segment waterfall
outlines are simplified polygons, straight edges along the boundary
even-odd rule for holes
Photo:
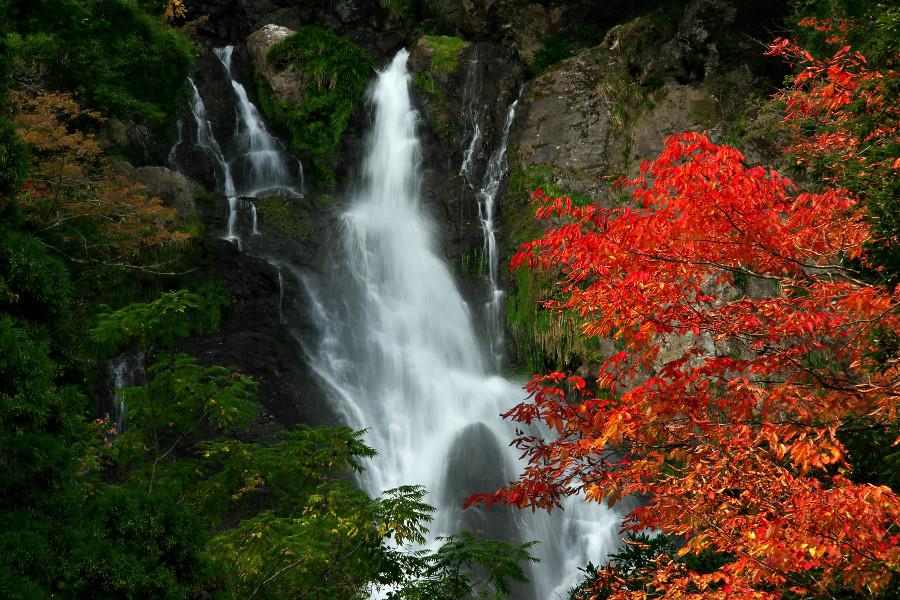
[[[260,235],[258,228],[258,215],[257,208],[255,203],[250,203],[251,211],[251,227],[253,235]]]
[[[288,168],[288,157],[282,143],[270,134],[255,105],[250,101],[245,87],[232,76],[232,59],[234,46],[230,46],[214,49],[215,54],[222,64],[236,98],[235,149],[232,161],[239,180],[238,195],[244,197],[288,196],[295,197],[302,195],[296,183],[299,175]],[[299,173],[302,177],[302,166]]]
[[[482,357],[469,310],[436,247],[434,229],[420,202],[420,144],[416,130],[417,117],[409,95],[408,53],[403,49],[379,75],[369,95],[375,115],[364,162],[362,187],[342,219],[342,250],[345,269],[334,268],[329,293],[320,293],[315,285],[302,281],[310,294],[311,309],[321,333],[320,346],[310,359],[348,425],[367,430],[367,442],[380,453],[369,465],[361,483],[373,495],[403,484],[423,484],[429,491],[428,500],[439,509],[430,534],[435,537],[473,528],[512,540],[539,540],[536,554],[543,562],[533,569],[530,595],[541,600],[563,595],[578,580],[578,569],[590,560],[598,563],[614,545],[619,519],[614,513],[576,498],[564,511],[528,513],[509,510],[460,509],[463,499],[471,493],[492,490],[517,476],[516,452],[506,447],[514,432],[497,416],[523,398],[522,385],[493,374]],[[493,203],[505,163],[505,148],[494,154],[481,187],[485,229],[493,234]],[[516,108],[513,104],[507,117],[506,134]]]
[[[212,50],[222,66],[224,75],[232,90],[235,102],[235,120],[233,142],[223,149],[213,131],[201,93],[193,79],[187,78],[191,93],[190,111],[194,127],[190,132],[183,121],[178,121],[177,138],[169,153],[169,164],[180,172],[183,166],[179,158],[179,149],[186,144],[192,144],[212,160],[216,170],[217,191],[223,194],[228,202],[225,239],[241,244],[237,221],[242,197],[256,199],[274,196],[298,198],[303,196],[304,180],[302,163],[290,157],[285,146],[269,132],[257,108],[250,100],[245,88],[232,74],[233,45]],[[250,203],[252,234],[259,235],[256,203]]]
[[[110,418],[115,422],[117,435],[123,433],[127,424],[126,419],[127,408],[122,388],[145,384],[144,361],[144,354],[138,351],[133,351],[121,355],[107,364],[107,373],[109,384]]]
[[[473,47],[473,55],[469,62],[469,68],[465,79],[464,94],[465,101],[464,110],[464,122],[472,131],[472,136],[463,157],[459,173],[469,188],[474,190],[475,182],[475,156],[481,136],[480,122],[481,108],[478,103],[481,87],[481,80],[478,76],[478,46]]]
[[[193,118],[195,129],[194,145],[204,152],[213,161],[217,170],[215,174],[219,190],[226,197],[228,204],[227,222],[225,240],[240,242],[235,230],[236,220],[237,194],[231,168],[213,132],[201,94],[193,79],[188,76],[187,80],[191,91],[190,111]],[[181,165],[178,160],[178,149],[186,142],[183,121],[178,121],[178,137],[169,154],[169,162],[177,170],[181,170]]]
[[[488,298],[485,304],[485,310],[489,351],[495,367],[499,369],[502,363],[504,351],[503,292],[499,284],[499,260],[494,219],[496,211],[495,203],[503,178],[508,170],[507,155],[507,147],[509,134],[515,115],[518,99],[512,103],[508,109],[500,143],[490,157],[478,194],[479,206],[479,216],[484,238],[484,251],[487,258],[488,270]]]
[[[491,365],[496,370],[501,369],[504,353],[503,292],[499,284],[499,260],[495,226],[496,200],[502,182],[508,170],[507,155],[508,136],[515,116],[518,98],[511,104],[507,111],[499,145],[491,154],[480,182],[476,176],[476,155],[482,136],[481,126],[482,106],[477,103],[481,93],[481,80],[478,74],[478,47],[476,46],[469,64],[464,87],[465,103],[463,113],[465,126],[473,132],[463,156],[459,173],[469,190],[473,191],[478,204],[478,215],[484,238],[483,261],[487,266],[487,298],[484,304],[484,315],[487,332],[486,338]]]

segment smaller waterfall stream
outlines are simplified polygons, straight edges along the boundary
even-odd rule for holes
[[[178,170],[183,170],[178,151],[184,144],[192,144],[209,158],[214,165],[218,191],[225,196],[228,205],[224,238],[241,246],[241,238],[238,228],[238,214],[242,199],[250,198],[257,199],[274,196],[295,198],[302,197],[304,186],[302,163],[291,158],[283,144],[269,132],[257,108],[250,100],[245,88],[232,74],[234,46],[226,46],[212,50],[223,69],[224,75],[234,95],[235,103],[235,120],[233,141],[224,149],[215,136],[201,92],[193,79],[188,78],[192,96],[190,105],[193,127],[192,131],[180,120],[178,124],[178,137],[169,154],[169,163]],[[259,235],[257,205],[250,202],[251,234]]]
[[[279,140],[270,134],[257,108],[250,100],[244,85],[234,78],[232,71],[232,59],[235,47],[230,45],[213,50],[223,66],[237,101],[234,150],[232,162],[239,184],[237,190],[239,196],[257,198],[271,196],[300,196],[303,185],[302,180],[302,167],[293,172],[289,166],[289,158],[283,145]],[[300,181],[299,187],[294,183]]]
[[[110,418],[115,422],[117,434],[121,434],[127,426],[127,409],[122,389],[125,388],[145,384],[144,364],[145,360],[143,353],[136,351],[131,351],[123,354],[108,363],[107,367],[109,384]]]
[[[495,203],[502,182],[508,169],[507,156],[507,148],[509,133],[515,116],[518,99],[512,103],[508,109],[500,143],[491,155],[478,192],[479,208],[479,216],[485,241],[484,251],[487,259],[488,271],[488,299],[485,305],[485,311],[488,334],[489,351],[495,368],[499,369],[502,365],[504,350],[504,333],[503,310],[504,291],[500,288],[499,275],[499,260],[495,224],[496,207]]]

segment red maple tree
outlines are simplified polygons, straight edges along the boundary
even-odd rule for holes
[[[714,573],[695,574],[670,557],[660,557],[646,576],[644,592],[623,587],[612,597],[716,598],[781,598],[785,592],[813,595],[838,586],[876,594],[900,574],[900,498],[888,487],[856,483],[839,432],[846,427],[882,428],[898,422],[900,361],[888,348],[900,328],[900,292],[871,284],[857,269],[870,269],[865,249],[873,234],[858,196],[834,184],[818,193],[804,192],[773,170],[747,166],[737,149],[714,144],[706,135],[689,132],[670,137],[658,159],[641,165],[639,177],[619,183],[631,191],[631,201],[620,206],[576,206],[568,197],[554,198],[536,190],[537,216],[551,224],[541,239],[523,245],[510,267],[538,269],[557,279],[558,299],[544,303],[549,310],[574,311],[584,320],[583,335],[613,339],[622,350],[600,365],[595,382],[562,373],[536,376],[527,387],[531,397],[503,416],[522,425],[516,444],[528,462],[520,478],[498,492],[474,496],[468,501],[552,509],[565,497],[582,492],[588,501],[615,501],[628,494],[649,499],[627,516],[625,527],[637,531],[647,528],[685,538],[684,552],[714,551],[727,558]],[[841,112],[870,87],[852,84],[872,75],[853,61],[854,69],[805,71],[787,100],[790,111],[822,111],[835,131],[841,130]],[[804,148],[856,160],[862,145],[842,146],[829,137],[809,139]],[[844,48],[834,58],[839,62],[859,60]],[[777,41],[772,52],[791,52],[796,47]]]

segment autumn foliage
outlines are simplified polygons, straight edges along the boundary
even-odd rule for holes
[[[125,264],[134,262],[140,252],[153,248],[183,244],[190,236],[179,230],[179,220],[174,209],[164,206],[161,200],[149,195],[146,188],[116,171],[95,136],[84,131],[105,121],[100,114],[80,106],[70,94],[54,92],[27,93],[13,92],[12,100],[18,110],[13,120],[20,138],[32,149],[32,171],[18,196],[18,201],[40,233],[52,238],[55,233],[61,244],[53,248],[81,261],[113,261]]]
[[[673,556],[661,556],[649,569],[640,592],[609,575],[605,583],[617,598],[781,598],[786,594],[817,595],[838,587],[873,594],[897,584],[900,573],[900,498],[890,488],[853,482],[853,466],[839,435],[846,429],[883,430],[894,426],[900,404],[900,363],[895,349],[900,322],[900,290],[871,284],[865,275],[879,269],[869,263],[866,248],[873,239],[872,225],[859,195],[837,185],[838,176],[816,193],[803,191],[774,170],[746,166],[743,154],[691,131],[668,138],[662,154],[620,185],[631,192],[631,201],[620,206],[576,205],[569,199],[534,193],[538,216],[550,225],[541,239],[523,245],[510,266],[544,271],[557,279],[557,296],[544,304],[548,310],[576,312],[584,322],[582,334],[612,339],[620,349],[599,366],[595,381],[561,373],[536,376],[527,387],[530,398],[504,415],[521,428],[516,443],[528,463],[519,479],[498,492],[475,496],[469,501],[551,509],[568,496],[581,493],[590,501],[614,503],[627,494],[648,499],[624,521],[629,530],[653,529],[685,538],[683,553],[716,552],[725,564],[711,573],[693,573]],[[792,137],[797,157],[830,156],[844,168],[886,176],[894,161],[867,159],[865,146],[895,134],[895,124],[871,130],[863,140],[848,126],[847,106],[893,111],[867,82],[882,76],[866,70],[863,57],[843,48],[824,63],[801,54],[810,63],[786,95],[789,126],[812,114],[828,125],[807,137]],[[793,56],[799,48],[778,40],[772,51]]]

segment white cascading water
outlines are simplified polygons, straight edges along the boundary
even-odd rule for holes
[[[303,185],[302,180],[302,166],[293,171],[289,166],[289,158],[282,143],[270,134],[256,106],[250,101],[245,87],[232,76],[232,59],[234,47],[230,45],[213,50],[223,66],[237,101],[234,157],[231,162],[239,184],[237,190],[239,196],[257,198],[271,196],[300,196]],[[294,184],[299,180],[299,187]]]
[[[110,418],[115,422],[117,435],[125,431],[127,411],[123,392],[123,388],[144,384],[144,357],[143,353],[136,351],[123,354],[114,360],[109,362],[107,366],[109,379],[111,408]]]
[[[212,126],[208,118],[204,102],[195,82],[189,76],[188,81],[192,94],[190,109],[195,125],[195,145],[211,158],[217,167],[216,178],[218,182],[219,191],[226,197],[228,204],[228,212],[225,239],[232,241],[239,241],[235,231],[236,219],[237,194],[231,168],[213,132]],[[169,155],[169,162],[175,169],[180,170],[177,157],[177,151],[180,146],[185,143],[183,122],[179,121],[178,126],[178,138]]]
[[[502,364],[504,352],[504,332],[503,311],[504,291],[500,288],[499,275],[499,260],[495,226],[496,199],[507,170],[507,146],[509,134],[518,102],[518,98],[508,109],[500,144],[491,155],[478,192],[479,208],[479,216],[485,241],[484,248],[488,266],[488,298],[485,304],[485,319],[488,331],[488,347],[494,366],[499,369]]]
[[[522,399],[522,386],[490,372],[481,355],[469,311],[436,248],[433,227],[420,206],[420,147],[416,132],[417,114],[411,105],[407,67],[408,53],[403,49],[380,74],[370,94],[375,115],[364,166],[364,185],[343,220],[343,249],[348,268],[333,283],[342,293],[319,294],[309,285],[311,308],[321,333],[321,344],[312,364],[332,392],[334,402],[349,426],[367,429],[367,442],[380,453],[369,465],[362,484],[374,495],[399,485],[420,484],[429,490],[428,500],[439,509],[431,533],[434,537],[451,534],[465,528],[485,530],[514,541],[539,540],[535,553],[542,561],[532,569],[532,589],[522,593],[541,600],[562,597],[579,578],[578,568],[590,561],[600,562],[615,544],[619,518],[610,510],[575,499],[562,510],[551,514],[496,510],[489,514],[478,508],[461,509],[462,500],[472,493],[492,490],[517,476],[517,453],[507,447],[513,431],[498,415]],[[507,132],[516,105],[512,105],[506,128]],[[498,153],[497,169],[504,159]],[[493,231],[492,219],[486,231]]]
[[[237,228],[238,207],[241,198],[262,198],[272,196],[301,197],[304,185],[302,164],[297,161],[295,171],[288,167],[293,161],[280,141],[269,133],[256,107],[250,102],[245,87],[232,76],[233,46],[226,46],[213,51],[221,63],[236,100],[234,142],[226,155],[214,134],[201,93],[192,78],[187,78],[192,94],[190,108],[194,123],[195,138],[192,143],[204,152],[215,164],[218,191],[226,197],[228,208],[225,239],[242,244]],[[179,121],[177,141],[169,153],[169,163],[179,171],[178,148],[190,141],[185,134],[185,125]],[[251,203],[251,233],[258,236],[257,211],[255,203]]]

